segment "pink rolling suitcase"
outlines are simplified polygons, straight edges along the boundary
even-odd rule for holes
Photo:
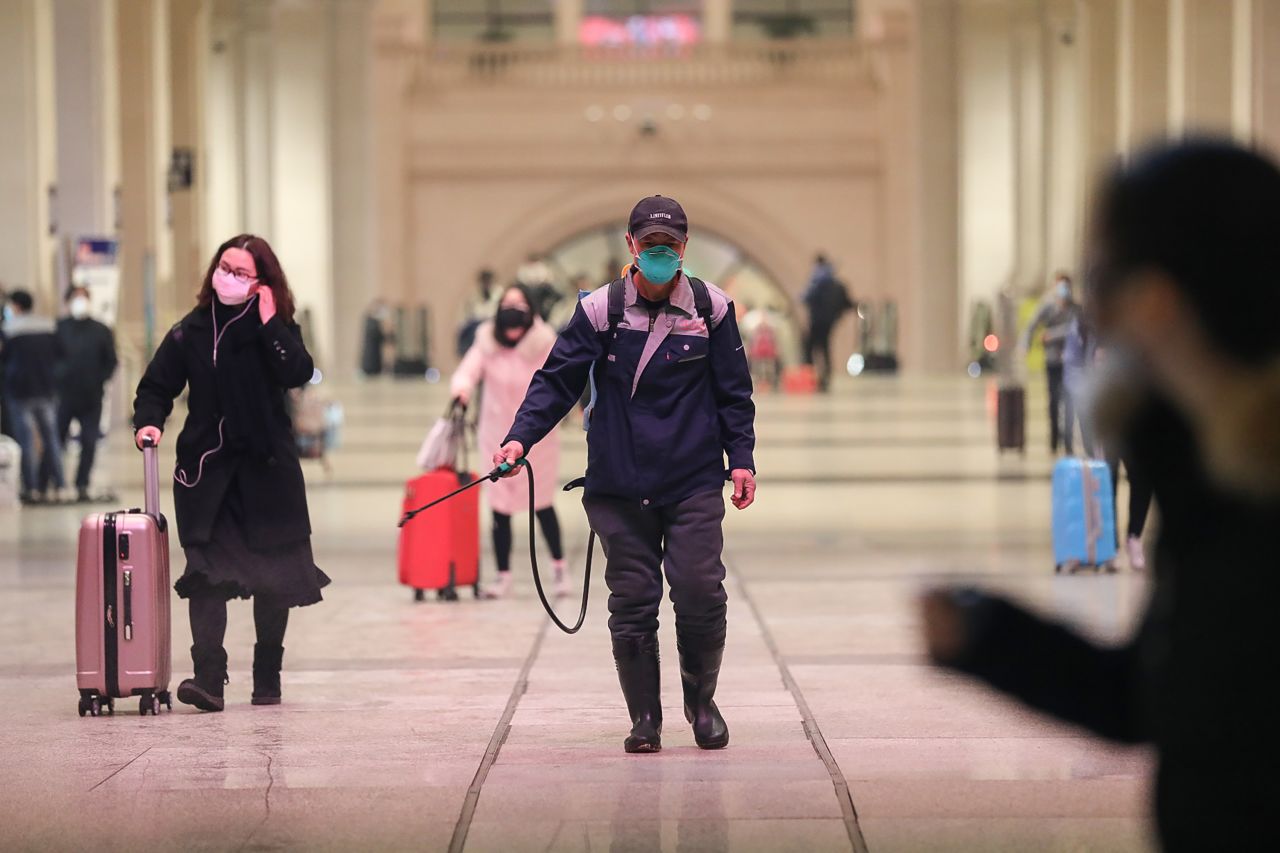
[[[83,521],[80,532],[77,572],[76,630],[77,684],[80,693],[79,714],[98,716],[104,709],[114,713],[114,699],[138,696],[141,715],[158,714],[162,704],[170,709],[171,646],[168,524],[159,511],[158,452],[152,445],[143,451],[145,476],[145,512],[136,510],[92,514]]]

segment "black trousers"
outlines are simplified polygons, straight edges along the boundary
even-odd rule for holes
[[[1061,443],[1068,454],[1073,454],[1074,448],[1075,414],[1071,395],[1066,391],[1064,379],[1064,367],[1060,364],[1050,364],[1046,366],[1049,401],[1050,438],[1051,450],[1056,453]]]
[[[497,571],[502,572],[509,572],[513,539],[512,516],[496,512],[492,514],[492,535]],[[553,559],[560,560],[564,558],[561,528],[554,507],[548,507],[536,512],[536,517]]]
[[[720,490],[694,496],[674,505],[644,508],[638,501],[588,495],[583,502],[592,528],[600,539],[607,559],[605,578],[609,590],[610,632],[615,639],[637,639],[657,633],[664,570],[676,616],[677,632],[686,636],[723,637],[726,629],[727,595],[723,583],[726,573],[722,559],[725,506],[723,494]]]
[[[806,362],[815,367],[820,388],[824,390],[828,388],[832,373],[831,353],[830,342],[834,327],[827,325],[812,326],[806,340]]]
[[[58,407],[58,428],[63,448],[66,448],[71,424],[74,420],[79,423],[80,430],[79,434],[80,454],[75,484],[79,491],[86,490],[89,486],[96,455],[96,450],[101,436],[100,430],[103,402],[100,397],[80,400],[60,399]]]
[[[227,600],[219,595],[193,595],[188,601],[193,644],[198,647],[213,649],[223,647],[227,621]],[[256,637],[259,644],[270,647],[282,646],[288,623],[289,608],[267,596],[254,596],[253,602]]]
[[[1123,462],[1130,488],[1127,527],[1128,536],[1141,538],[1153,497],[1152,486],[1140,469],[1134,470],[1126,457],[1114,452],[1108,452],[1106,461],[1110,470],[1112,483],[1113,505],[1117,491],[1120,466]],[[1117,538],[1119,538],[1119,526],[1117,522]]]

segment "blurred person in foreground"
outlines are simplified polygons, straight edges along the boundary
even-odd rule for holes
[[[106,383],[110,380],[117,366],[117,356],[114,336],[111,329],[91,316],[91,303],[89,291],[80,285],[68,289],[66,301],[68,314],[57,322],[56,330],[61,356],[57,366],[58,422],[59,438],[65,448],[72,421],[79,423],[80,454],[75,482],[79,502],[90,501],[89,486],[99,440]]]
[[[57,501],[65,485],[58,432],[55,369],[61,353],[53,321],[34,314],[34,298],[25,290],[15,290],[9,296],[0,333],[0,356],[3,360],[2,392],[12,431],[22,451],[21,485],[21,501],[28,505]],[[46,492],[40,487],[40,472],[47,470],[54,491]],[[37,438],[41,451],[37,455]]]
[[[1280,285],[1273,276],[1280,263],[1280,169],[1260,156],[1225,142],[1195,141],[1148,152],[1109,178],[1096,213],[1090,249],[1089,300],[1108,354],[1106,387],[1098,391],[1099,422],[1150,480],[1164,519],[1154,549],[1152,595],[1135,636],[1124,645],[1108,647],[1000,597],[971,590],[939,590],[923,597],[926,643],[934,662],[977,677],[1036,708],[1118,742],[1152,744],[1156,750],[1155,820],[1165,850],[1276,850],[1275,803],[1280,796],[1280,747],[1274,734],[1280,702],[1274,683],[1280,641],[1274,615],[1280,591]]]
[[[651,195],[632,208],[626,240],[634,261],[623,276],[579,301],[572,320],[532,382],[494,463],[514,463],[548,436],[581,397],[593,366],[598,394],[588,433],[588,464],[583,502],[591,526],[600,538],[605,554],[613,655],[633,728],[623,744],[626,753],[656,753],[661,750],[662,712],[658,634],[664,572],[674,609],[685,713],[700,749],[724,749],[730,732],[714,700],[725,646],[727,602],[723,559],[724,483],[733,482],[733,506],[744,511],[755,499],[754,416],[751,381],[732,301],[722,290],[690,276],[682,269],[690,236],[687,214],[674,199]]]
[[[478,442],[485,447],[497,447],[514,420],[535,373],[542,366],[556,342],[556,333],[534,312],[532,296],[524,285],[511,285],[501,296],[493,317],[480,326],[475,341],[460,364],[451,382],[452,396],[466,407],[475,399],[477,387],[484,386],[478,421]],[[485,598],[503,598],[511,592],[512,516],[529,510],[529,491],[523,468],[514,476],[485,484],[486,498],[492,512],[492,537],[497,573],[496,583],[484,589]],[[553,502],[557,492],[560,451],[559,434],[554,430],[528,454],[536,472],[546,472],[535,480],[535,514],[554,561],[556,595],[566,595],[569,589],[561,529]]]

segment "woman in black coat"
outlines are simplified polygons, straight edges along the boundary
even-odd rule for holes
[[[197,306],[165,336],[136,391],[134,426],[139,447],[148,437],[158,443],[175,398],[187,387],[189,413],[178,440],[174,490],[177,528],[188,566],[174,588],[189,602],[194,678],[183,681],[175,695],[181,701],[207,711],[222,711],[228,658],[223,647],[228,599],[253,597],[256,632],[253,704],[277,704],[281,701],[280,673],[289,608],[317,603],[329,580],[313,561],[304,479],[286,406],[286,390],[307,384],[315,369],[293,318],[294,304],[287,280],[271,247],[260,237],[242,234],[223,244],[212,259],[197,300]]]
[[[1123,453],[1152,485],[1161,514],[1150,600],[1136,636],[1120,646],[1099,645],[1071,628],[1035,614],[1007,599],[971,590],[937,591],[924,597],[927,645],[936,662],[977,677],[1039,709],[1115,741],[1153,744],[1159,760],[1154,790],[1157,830],[1166,850],[1277,850],[1276,803],[1280,798],[1279,694],[1275,684],[1280,643],[1275,621],[1280,598],[1280,286],[1280,169],[1260,156],[1227,143],[1191,142],[1146,154],[1113,177],[1103,193],[1092,248],[1089,290],[1111,366],[1126,366],[1112,380],[1105,412]]]

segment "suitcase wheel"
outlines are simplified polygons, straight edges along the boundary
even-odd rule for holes
[[[481,598],[482,592],[479,584],[477,583],[472,586],[473,597],[477,599]]]
[[[447,587],[440,590],[438,596],[440,600],[450,602],[457,602],[459,598],[456,588],[451,587]]]
[[[1060,564],[1056,567],[1055,571],[1059,573],[1075,574],[1080,569],[1081,565],[1079,561],[1075,560],[1069,560],[1064,563]]]
[[[145,716],[149,713],[158,717],[160,711],[161,703],[161,699],[159,695],[152,693],[146,693],[141,696],[139,704],[139,714]]]
[[[1109,561],[1101,565],[1101,569],[1105,572],[1109,574],[1115,574],[1117,571],[1117,567],[1114,561]]]
[[[172,696],[167,690],[158,695],[158,697],[168,710],[172,711]]]
[[[414,589],[414,598],[415,602],[422,602],[426,600],[426,595],[424,589]]]

